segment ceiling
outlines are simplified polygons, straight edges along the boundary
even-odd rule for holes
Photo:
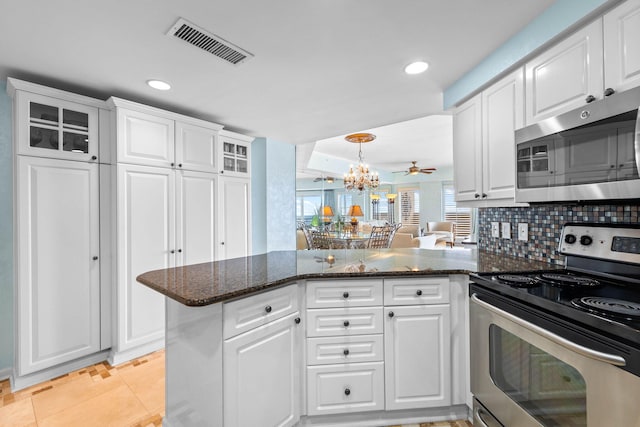
[[[345,158],[357,159],[357,148],[341,140],[346,133],[376,128],[378,139],[364,148],[367,161],[383,163],[392,170],[407,168],[410,160],[417,160],[420,167],[438,167],[440,161],[437,144],[426,149],[424,144],[439,138],[441,121],[425,119],[426,130],[417,130],[412,120],[442,112],[442,91],[552,4],[554,0],[269,0],[180,0],[47,1],[4,0],[0,22],[0,78],[15,77],[104,99],[113,95],[224,124],[228,129],[298,145],[321,140],[316,149],[336,154],[342,146]],[[183,18],[254,54],[254,58],[235,66],[166,34],[179,18]],[[428,72],[410,77],[402,71],[405,65],[418,59],[430,62]],[[173,85],[171,91],[159,92],[146,86],[147,79],[162,79]],[[406,121],[407,132],[395,135],[385,125]]]

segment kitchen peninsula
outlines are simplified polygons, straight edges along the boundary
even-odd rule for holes
[[[148,272],[138,276],[138,281],[167,296],[166,331],[166,426],[206,425],[210,426],[375,425],[466,418],[470,404],[468,385],[468,360],[467,273],[474,271],[529,270],[549,265],[468,250],[375,249],[368,250],[284,251]]]

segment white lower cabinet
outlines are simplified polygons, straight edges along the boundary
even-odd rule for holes
[[[384,361],[368,363],[350,363],[338,365],[329,365],[311,366],[307,368],[308,394],[308,406],[307,411],[308,415],[336,414],[354,412],[384,410]]]
[[[451,402],[450,359],[451,361],[449,305],[417,305],[409,306],[385,307],[385,370],[386,410],[438,407],[448,406]]]
[[[101,322],[99,235],[99,185],[98,164],[65,160],[18,156],[16,164],[16,233],[17,245],[16,260],[17,338],[17,375],[22,376],[98,352],[101,348]]]
[[[227,334],[231,331],[243,330],[244,319],[243,312],[260,313],[256,316],[250,314],[254,328],[226,339],[223,345],[224,425],[238,427],[271,426],[283,427],[296,425],[300,418],[301,366],[302,342],[303,332],[299,310],[298,285],[292,285],[285,288],[261,294],[223,305],[223,328]],[[282,306],[281,302],[292,294],[294,297],[286,310],[274,311],[273,308]],[[263,317],[264,322],[257,321],[257,317]],[[274,312],[275,320],[270,314]]]

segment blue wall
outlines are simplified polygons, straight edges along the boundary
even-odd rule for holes
[[[6,93],[6,81],[1,81],[0,86],[0,379],[10,374],[9,370],[13,365],[13,244],[13,200],[12,123],[12,101]]]
[[[295,146],[265,138],[257,138],[252,144],[252,234],[253,254],[282,250],[295,250]]]
[[[537,17],[528,25],[484,59],[474,68],[445,90],[443,96],[444,110],[449,109],[500,74],[523,59],[528,55],[598,8],[611,0],[558,0]]]

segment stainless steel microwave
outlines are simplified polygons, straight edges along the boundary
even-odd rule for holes
[[[620,199],[640,199],[640,87],[606,97],[556,117],[549,118],[516,131],[516,186],[515,197],[517,202],[542,202]]]

